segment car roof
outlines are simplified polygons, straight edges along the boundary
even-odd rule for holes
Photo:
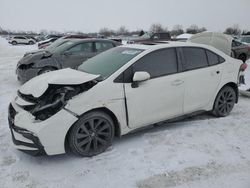
[[[106,41],[115,43],[115,41],[107,39],[92,38],[86,38],[82,39],[76,38],[65,38],[67,39],[62,39],[64,40],[77,42],[81,42],[86,41],[86,42],[99,41]]]
[[[119,46],[122,47],[133,48],[145,50],[154,50],[163,48],[176,47],[198,47],[210,49],[211,47],[207,45],[195,43],[189,42],[184,42],[166,41],[162,41],[160,42],[156,42],[141,44],[130,44]]]

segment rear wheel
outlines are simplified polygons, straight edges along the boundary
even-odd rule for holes
[[[71,151],[78,155],[85,157],[90,157],[101,153],[105,151],[112,143],[114,135],[114,125],[113,121],[110,116],[100,111],[94,111],[85,115],[78,120],[71,130],[69,134],[68,140]]]
[[[212,112],[215,116],[220,117],[224,117],[228,115],[232,110],[236,101],[236,94],[233,88],[229,86],[224,86],[218,94],[215,101],[213,110]]]

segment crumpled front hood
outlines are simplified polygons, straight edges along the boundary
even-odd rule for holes
[[[95,75],[67,68],[68,69],[63,69],[56,71],[49,72],[38,76],[25,83],[19,90],[22,94],[29,95],[31,95],[36,98],[40,97],[42,94],[46,91],[50,84],[53,85],[53,84],[58,85],[76,85],[83,84],[83,83],[91,81],[99,77],[99,75]]]
[[[32,53],[25,56],[19,61],[18,65],[24,64],[28,65],[26,64],[34,63],[34,61],[39,60],[43,57],[44,57],[46,53],[48,54],[49,52],[44,51],[46,50],[40,50],[42,51],[37,51],[37,52],[32,54]],[[52,55],[51,53],[50,55]]]
[[[44,49],[40,49],[31,51],[25,53],[25,57],[27,55],[38,53],[43,52],[46,50]]]

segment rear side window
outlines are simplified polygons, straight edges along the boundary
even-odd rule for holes
[[[214,65],[224,62],[224,59],[218,55],[208,50],[206,50],[208,61],[209,65]]]
[[[137,62],[133,64],[133,72],[140,71],[145,71],[149,73],[152,79],[153,78],[159,77],[161,76],[176,73],[178,70],[177,63],[176,52],[174,48],[169,48],[171,49],[165,49],[152,52],[138,60]]]
[[[191,70],[206,67],[208,66],[207,58],[205,50],[200,48],[189,47],[185,47],[183,48],[182,48],[185,61],[183,67],[184,65],[185,70]]]

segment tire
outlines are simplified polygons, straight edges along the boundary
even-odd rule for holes
[[[70,149],[74,154],[84,157],[89,157],[97,155],[105,151],[108,147],[112,145],[112,143],[114,135],[114,125],[113,121],[111,117],[105,113],[101,111],[94,111],[88,113],[79,119],[73,126],[69,133],[68,137],[68,141]]]
[[[56,68],[50,67],[44,67],[46,68],[42,68],[39,72],[38,75],[39,75],[49,72],[57,70]]]
[[[244,63],[245,63],[247,59],[245,54],[240,54],[238,59],[242,60]]]
[[[35,43],[33,41],[28,41],[30,42],[27,44],[32,45]]]
[[[229,115],[233,108],[236,101],[236,93],[233,88],[229,86],[226,86],[222,88],[218,94],[215,100],[214,107],[212,113],[217,117],[224,117],[228,115]]]
[[[11,44],[13,45],[17,45],[17,42],[16,41],[12,41]]]

